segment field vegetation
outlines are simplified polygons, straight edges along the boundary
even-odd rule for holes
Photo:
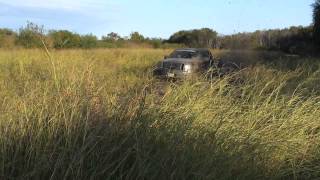
[[[314,59],[309,59],[282,57],[271,62],[260,61],[254,66],[248,66],[240,71],[221,78],[208,79],[203,77],[177,82],[168,82],[155,79],[150,75],[151,67],[171,50],[137,49],[100,49],[96,50],[54,50],[47,53],[43,50],[0,50],[0,179],[235,179],[312,179],[320,176],[320,118],[319,63]],[[225,51],[213,52],[221,57],[227,56],[231,52]],[[286,60],[293,66],[286,67]],[[251,56],[256,59],[263,56]]]
[[[318,179],[320,175],[320,65],[319,57],[320,37],[320,0],[316,0],[313,6],[313,24],[309,26],[260,31],[223,36],[211,29],[205,28],[179,31],[166,40],[158,38],[146,38],[138,32],[132,32],[129,37],[123,37],[113,32],[99,38],[92,34],[81,35],[67,30],[46,30],[41,26],[31,23],[17,31],[4,28],[0,29],[0,179]],[[196,47],[213,48],[213,54],[218,59],[235,62],[242,68],[238,71],[222,77],[209,76],[205,74],[178,81],[156,80],[152,75],[152,67],[173,49],[178,47]],[[210,72],[219,70],[213,68]]]

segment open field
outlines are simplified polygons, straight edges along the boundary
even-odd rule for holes
[[[320,64],[314,59],[303,59],[300,66],[290,68],[275,60],[273,66],[264,62],[226,77],[209,80],[202,78],[176,83],[167,83],[163,86],[158,87],[159,80],[153,79],[149,69],[170,50],[132,49],[115,49],[113,50],[68,50],[54,51],[49,54],[40,50],[0,50],[0,179],[227,179],[313,179],[320,176]],[[229,52],[215,52],[220,56]]]

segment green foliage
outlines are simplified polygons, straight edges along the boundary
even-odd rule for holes
[[[145,41],[151,44],[152,48],[156,48],[155,49],[163,47],[163,40],[160,38],[145,38]]]
[[[117,34],[118,33],[112,32],[108,34],[106,35],[108,36],[102,36],[102,40],[108,42],[115,42],[123,39]]]
[[[208,28],[202,28],[204,29],[185,31],[180,31],[172,35],[167,42],[172,43],[185,44],[186,46],[193,47],[213,48],[215,48],[217,45],[217,32],[212,30]]]
[[[320,0],[316,0],[314,4],[313,5],[313,23],[314,27],[313,29],[315,42],[316,42],[319,47],[320,45]]]
[[[252,33],[241,33],[219,37],[217,32],[207,28],[176,32],[167,40],[156,38],[146,38],[138,32],[131,33],[130,37],[122,37],[118,34],[114,32],[109,33],[100,40],[95,36],[91,34],[85,35],[81,35],[65,30],[52,30],[46,33],[43,27],[30,22],[24,27],[20,28],[18,34],[9,29],[0,29],[0,48],[11,48],[17,46],[21,46],[27,48],[38,48],[43,46],[43,42],[48,47],[52,47],[56,49],[71,48],[121,48],[130,47],[135,48],[139,47],[158,48],[196,47],[200,47],[220,49],[230,49],[269,50],[282,51],[287,53],[302,54],[319,54],[315,46],[315,42],[319,44],[317,35],[319,30],[318,23],[320,8],[320,0],[318,0],[313,4],[314,10],[314,26],[303,27],[301,26],[282,29],[277,29],[261,31],[256,31]]]
[[[130,40],[136,42],[141,42],[145,40],[143,39],[145,39],[143,35],[142,35],[138,32],[132,32],[130,35]]]
[[[10,36],[15,35],[17,34],[13,31],[9,29],[5,28],[0,28],[0,35],[3,36]]]
[[[14,47],[17,36],[17,34],[13,31],[9,29],[3,28],[5,29],[0,29],[0,48],[10,48]]]
[[[20,28],[17,39],[16,43],[21,46],[25,47],[26,48],[39,48],[43,46],[43,42],[45,41],[44,31],[44,27],[42,26],[37,25],[31,22],[28,22],[26,27],[24,27]]]
[[[52,42],[54,48],[60,49],[65,48],[76,48],[81,46],[81,39],[80,35],[77,34],[66,30],[61,30],[57,31],[53,30],[54,31],[50,31],[48,35],[50,38]]]
[[[112,42],[108,41],[107,41],[101,40],[103,41],[98,41],[97,43],[97,47],[102,48],[122,48],[126,47],[126,42],[121,40]]]
[[[155,48],[156,49],[161,47],[162,41],[163,40],[158,39],[160,40],[154,39],[156,40],[151,40],[151,43],[154,49]]]
[[[93,48],[97,47],[97,37],[91,34],[87,34],[89,35],[85,35],[81,36],[81,40],[80,42],[81,46],[79,47],[84,48]]]
[[[283,51],[289,53],[308,53],[312,52],[313,48],[313,42],[312,44],[313,38],[312,27],[304,27],[300,26],[298,27],[292,27],[283,29],[279,29],[263,31],[257,31],[253,33],[240,33],[232,35],[224,36],[219,38],[220,44],[220,48],[227,49],[257,49],[274,50],[278,50]]]

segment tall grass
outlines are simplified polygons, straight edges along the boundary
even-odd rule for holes
[[[319,177],[320,167],[319,159],[320,146],[320,109],[318,88],[320,79],[318,75],[317,63],[312,64],[312,69],[307,65],[294,70],[281,70],[262,65],[258,65],[220,79],[207,80],[203,78],[175,83],[161,83],[150,76],[150,67],[168,51],[164,50],[150,50],[117,49],[113,50],[83,50],[53,51],[51,61],[42,50],[32,50],[0,51],[0,179],[236,179],[310,179]]]

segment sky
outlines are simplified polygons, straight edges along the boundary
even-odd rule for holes
[[[64,29],[83,34],[87,34],[91,33],[100,37],[111,32],[116,32],[122,36],[129,36],[131,32],[137,31],[147,37],[154,37],[167,38],[172,34],[180,30],[187,30],[207,27],[215,30],[220,34],[226,35],[241,32],[251,32],[257,30],[280,28],[301,25],[305,26],[312,24],[312,9],[311,5],[315,0],[0,0],[0,28],[10,28],[17,31],[21,26],[25,26],[28,21],[44,26],[47,29]]]

